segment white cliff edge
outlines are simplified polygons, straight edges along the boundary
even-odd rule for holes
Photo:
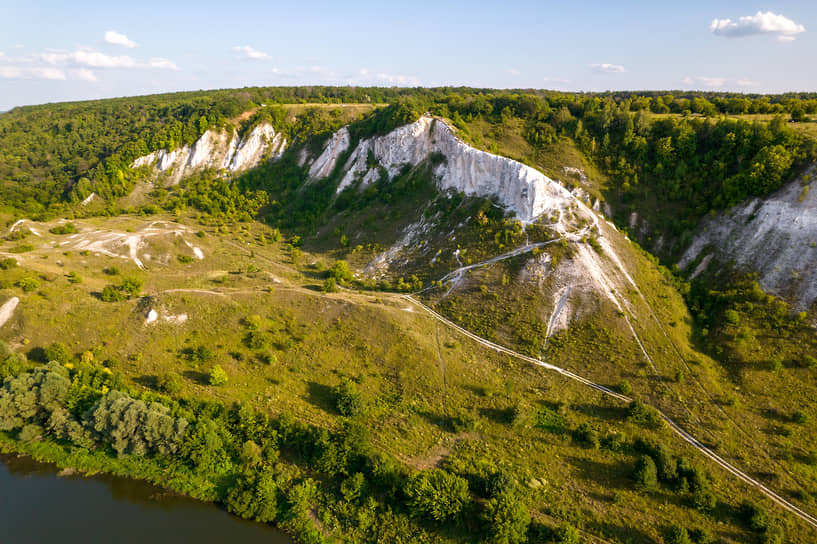
[[[817,190],[809,190],[801,178],[791,182],[769,197],[751,199],[725,212],[704,220],[691,244],[678,263],[681,268],[689,267],[704,254],[692,275],[703,273],[713,260],[722,263],[733,261],[737,268],[758,273],[758,282],[764,290],[792,300],[798,310],[808,309],[817,299]],[[813,177],[817,172],[817,165],[813,165],[804,176]],[[709,249],[714,252],[705,255]]]
[[[462,192],[469,196],[496,197],[502,205],[516,213],[518,219],[527,224],[545,213],[564,215],[570,210],[584,208],[576,205],[578,200],[564,187],[535,169],[513,160],[476,149],[461,141],[446,123],[430,116],[424,116],[415,122],[398,128],[385,135],[362,140],[348,158],[344,166],[346,172],[337,189],[338,193],[360,180],[360,189],[376,181],[380,174],[377,166],[369,166],[369,153],[391,177],[396,175],[405,164],[417,165],[436,152],[441,154],[447,159],[435,167],[434,172],[440,189]],[[326,177],[333,170],[339,158],[349,147],[348,130],[341,129],[329,140],[320,156],[311,165],[310,176],[314,178]]]
[[[211,168],[232,173],[254,168],[265,158],[277,158],[282,154],[286,146],[286,140],[268,123],[260,123],[242,138],[234,129],[231,134],[223,130],[208,130],[191,146],[186,146],[171,151],[159,150],[138,158],[131,165],[131,169],[145,166],[152,167],[159,173],[168,175],[171,183],[175,184],[192,172],[206,168]]]

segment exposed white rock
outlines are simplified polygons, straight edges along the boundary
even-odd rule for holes
[[[369,164],[370,153],[391,178],[396,175],[404,165],[417,165],[434,153],[441,153],[446,159],[433,170],[440,189],[462,192],[470,196],[495,196],[503,206],[514,211],[521,222],[530,222],[544,214],[558,212],[559,217],[569,216],[577,200],[566,188],[535,169],[510,159],[475,149],[460,140],[445,122],[428,116],[424,116],[415,122],[398,128],[385,135],[367,139],[360,142],[344,165],[347,172],[338,187],[338,193],[359,180],[361,188],[378,180],[380,176],[379,168]],[[341,135],[334,144],[331,139],[320,158],[322,166],[336,162],[343,149]],[[315,176],[323,174],[324,169],[315,168]],[[589,210],[582,210],[578,213],[593,215]]]
[[[790,299],[797,309],[808,309],[817,299],[817,190],[805,190],[801,179],[796,179],[766,199],[753,198],[725,212],[704,220],[691,244],[679,262],[682,268],[687,267],[708,249],[713,249],[715,258],[710,261],[722,263],[732,261],[741,269],[757,272],[760,285],[764,290]],[[692,274],[700,274],[711,262],[704,258]],[[809,168],[807,175],[813,178],[817,172],[817,164]]]
[[[96,196],[95,192],[92,192],[89,196],[84,199],[81,203],[82,206],[85,206],[91,203],[92,201]]]
[[[235,129],[231,132],[213,129],[206,131],[191,147],[187,146],[170,151],[159,150],[138,158],[131,163],[131,168],[152,167],[159,172],[168,176],[171,184],[175,184],[188,175],[198,170],[209,168],[231,172],[237,172],[256,167],[265,158],[278,158],[286,147],[286,140],[268,123],[261,123],[240,139]]]
[[[0,328],[12,317],[17,306],[19,302],[19,297],[13,297],[6,301],[0,308]]]
[[[146,319],[146,324],[150,324],[156,321],[158,317],[158,314],[155,309],[151,309],[148,313]]]
[[[347,151],[350,145],[350,134],[347,127],[343,127],[332,135],[321,154],[312,164],[309,171],[309,176],[313,178],[320,178],[327,177],[335,168],[340,155]]]

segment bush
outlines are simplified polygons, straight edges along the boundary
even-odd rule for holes
[[[36,290],[39,286],[39,284],[34,278],[26,277],[17,281],[17,286],[21,288],[23,292],[27,293]]]
[[[209,384],[212,386],[220,386],[226,384],[228,381],[228,377],[226,373],[222,367],[218,365],[214,365],[211,369],[209,373]]]
[[[628,419],[632,422],[646,428],[655,429],[662,427],[664,423],[660,413],[654,408],[639,401],[633,401],[628,408]]]
[[[5,270],[7,270],[16,267],[18,264],[17,260],[13,258],[5,258],[1,260],[0,261],[0,269]]]
[[[182,381],[178,375],[174,373],[165,373],[157,376],[157,388],[161,391],[171,395],[176,393],[181,389]]]
[[[330,278],[334,278],[338,283],[343,284],[352,280],[353,276],[348,264],[345,260],[337,260],[329,271]]]
[[[327,293],[334,293],[339,292],[339,288],[336,281],[334,277],[329,277],[324,280],[321,287],[321,291]]]
[[[76,226],[72,223],[69,222],[64,224],[54,227],[48,230],[53,234],[61,235],[75,233],[76,231]]]
[[[527,530],[530,523],[530,515],[527,505],[519,496],[510,493],[501,495],[488,501],[482,516],[490,542],[498,544],[515,544],[527,541]]]
[[[179,262],[183,264],[187,264],[191,263],[195,260],[192,256],[186,255],[178,255],[177,258]]]
[[[807,368],[817,368],[817,358],[813,357],[809,355],[804,355],[802,361],[803,365]]]
[[[444,522],[454,520],[458,518],[469,499],[468,481],[441,469],[432,469],[414,474],[408,481],[404,491],[408,501],[408,505],[412,515],[419,517],[426,517],[438,522]]]
[[[49,347],[45,349],[45,356],[46,362],[55,361],[63,365],[71,361],[72,357],[67,347],[61,343],[57,342],[51,344]]]
[[[647,455],[641,455],[637,461],[633,472],[632,477],[637,487],[644,490],[652,490],[656,488],[658,483],[658,473],[655,463],[651,457]]]
[[[665,540],[666,544],[691,544],[691,540],[688,532],[686,528],[676,525],[672,525],[665,530]]]
[[[629,395],[632,391],[632,387],[628,380],[623,380],[618,384],[617,389],[621,394],[625,395]]]
[[[118,302],[126,300],[127,297],[114,285],[108,285],[103,288],[101,295],[101,300],[108,302]]]
[[[355,384],[347,378],[342,378],[341,382],[335,387],[333,391],[335,398],[335,407],[339,414],[349,417],[354,417],[362,413],[363,409],[363,402]]]

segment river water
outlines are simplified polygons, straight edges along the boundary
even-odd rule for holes
[[[84,477],[80,476],[57,477],[58,470],[53,465],[38,463],[28,458],[0,454],[0,543],[5,544],[81,544],[98,543],[181,544],[185,543],[208,544],[242,543],[293,544],[288,536],[270,527],[240,519],[213,505],[178,496],[144,482],[109,476]]]

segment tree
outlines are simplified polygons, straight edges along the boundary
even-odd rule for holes
[[[487,504],[482,516],[490,542],[498,544],[513,544],[525,542],[527,530],[530,523],[530,515],[527,505],[518,495],[511,493],[506,493],[494,498],[490,499]]]
[[[412,515],[420,517],[426,517],[438,522],[452,521],[458,518],[469,499],[468,481],[442,469],[432,469],[416,473],[408,481],[404,490]]]
[[[651,457],[647,455],[641,455],[637,461],[633,472],[632,477],[635,482],[636,486],[644,490],[652,490],[656,488],[658,484],[658,475],[655,463]]]
[[[354,417],[361,414],[363,410],[363,401],[359,393],[355,384],[348,378],[344,377],[339,384],[335,387],[333,391],[335,398],[335,406],[339,414],[349,417]]]
[[[208,381],[211,386],[220,386],[226,384],[228,381],[228,375],[220,365],[215,365],[210,369]]]
[[[343,284],[352,280],[353,276],[352,272],[348,264],[345,260],[337,260],[329,271],[330,278],[334,278],[336,282]]]

